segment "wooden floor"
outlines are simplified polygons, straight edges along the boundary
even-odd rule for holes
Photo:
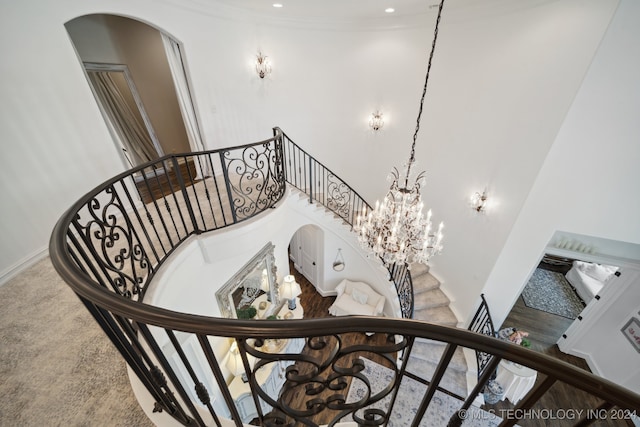
[[[140,195],[142,201],[146,204],[167,195],[180,190],[175,170],[169,170],[165,173],[154,173],[148,168],[144,170],[148,174],[147,179],[142,179],[136,182],[136,186]],[[193,160],[190,159],[180,164],[180,173],[186,186],[189,186],[195,183],[196,170]]]
[[[521,296],[503,323],[504,327],[513,327],[530,333],[531,349],[557,358],[585,370],[590,371],[584,359],[562,353],[556,343],[574,320],[527,307]],[[548,419],[551,414],[561,414],[555,411],[543,414],[541,410],[547,408],[574,409],[578,414],[580,410],[584,410],[583,415],[589,409],[597,408],[600,403],[599,399],[565,384],[558,382],[543,396],[530,412],[531,418],[518,421],[518,425],[524,427],[541,426],[573,426],[578,420],[562,416],[563,419]],[[516,407],[506,399],[494,405],[485,405],[481,408],[488,410],[493,410],[498,415],[507,414]],[[591,425],[598,426],[632,426],[632,424],[622,420],[607,419],[599,420]],[[544,375],[539,374],[535,385],[539,385],[544,379]]]
[[[317,293],[314,286],[303,276],[297,272],[291,263],[290,270],[300,285],[302,290],[300,297],[301,304],[304,310],[304,318],[316,318],[329,317],[328,308],[334,302],[335,297],[323,297]],[[326,400],[327,397],[341,393],[346,397],[349,389],[350,381],[347,376],[343,390],[326,390],[316,395],[311,396],[306,394],[304,388],[300,387],[291,389],[283,394],[283,402],[293,408],[300,410],[305,410],[310,399]],[[371,336],[361,333],[347,333],[340,336],[340,344],[342,348],[360,344],[365,344],[373,347],[385,344],[387,338],[386,334],[375,334]],[[336,365],[340,367],[350,367],[357,357],[364,357],[386,366],[390,366],[388,361],[376,354],[369,352],[355,352],[339,360]],[[312,356],[318,360],[326,360],[329,352],[333,350],[337,343],[337,338],[333,336],[324,337],[327,344],[323,349],[313,350],[307,344],[303,351],[303,355]],[[339,413],[334,410],[325,409],[321,413],[308,418],[312,421],[320,425],[329,423]],[[312,366],[307,363],[297,362],[296,366],[300,374],[311,373]],[[318,377],[325,379],[334,370],[328,369]],[[395,353],[388,356],[395,359]]]
[[[588,366],[583,359],[562,353],[555,343],[574,320],[527,307],[520,297],[503,324],[505,327],[512,326],[530,333],[531,349],[547,354],[588,371]],[[563,383],[556,383],[540,400],[533,408],[530,419],[520,419],[517,424],[523,427],[544,426],[564,427],[575,425],[578,419],[569,419],[569,412],[562,420],[559,412],[542,412],[543,409],[554,408],[572,409],[577,411],[595,408],[601,403],[594,397]],[[329,317],[328,309],[336,297],[323,297],[318,294],[313,286],[290,264],[290,270],[302,288],[301,302],[305,317]],[[354,333],[344,339],[349,344],[359,343],[382,344],[386,337],[377,334],[372,337]],[[493,405],[483,405],[484,410],[493,410],[499,416],[508,417],[510,413],[500,411],[512,411],[516,406],[507,400]],[[592,426],[618,426],[625,427],[634,425],[630,422],[608,418],[593,422]],[[303,391],[289,397],[289,404],[302,409],[309,398]],[[335,413],[334,411],[325,411],[312,420],[320,425],[331,420]],[[539,373],[536,384],[540,384],[545,376]],[[550,419],[549,415],[559,415],[554,419]],[[307,347],[304,352],[309,352]]]

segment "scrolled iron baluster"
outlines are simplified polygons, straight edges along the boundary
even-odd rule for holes
[[[284,193],[284,186],[275,147],[271,147],[270,142],[262,143],[243,148],[238,155],[237,150],[224,152],[221,158],[228,173],[233,173],[238,179],[237,183],[228,183],[228,190],[233,200],[234,215],[241,219],[247,218],[270,206],[282,197]]]
[[[346,220],[349,218],[349,206],[351,195],[351,189],[339,178],[333,174],[329,173],[327,176],[327,200],[326,205],[333,211],[342,218]]]
[[[128,298],[142,293],[144,280],[152,271],[148,257],[136,235],[128,218],[128,214],[117,196],[114,188],[111,186],[106,188],[102,194],[109,195],[108,199],[102,202],[95,196],[84,205],[89,215],[85,220],[79,211],[73,221],[73,225],[82,237],[88,250],[94,255],[94,259],[98,262],[105,277],[109,279],[114,291]]]
[[[335,421],[351,414],[356,421],[369,425],[381,425],[389,415],[384,411],[370,406],[390,395],[399,385],[400,375],[393,355],[399,354],[410,344],[406,337],[399,339],[390,334],[384,343],[374,345],[364,344],[345,345],[341,335],[333,335],[307,338],[307,353],[270,353],[261,348],[268,342],[264,339],[250,340],[237,340],[241,355],[247,354],[257,358],[253,368],[246,367],[250,384],[256,396],[272,407],[277,415],[267,414],[262,418],[268,425],[287,425],[289,417],[310,426],[315,426],[307,419],[327,409],[338,411]],[[293,362],[285,370],[285,382],[277,399],[269,395],[256,381],[256,372],[273,363],[277,370],[286,361]],[[394,373],[389,382],[378,390],[373,390],[365,371],[365,365],[362,359],[368,354],[377,355],[382,358]],[[347,402],[346,392],[349,381],[359,381],[367,391],[355,401]],[[295,407],[288,404],[288,397],[299,393],[308,397],[303,407]],[[318,359],[316,351],[326,352],[329,347],[328,355]]]

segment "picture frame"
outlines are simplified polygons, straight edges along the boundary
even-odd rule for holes
[[[277,270],[274,253],[275,246],[272,242],[268,242],[265,246],[230,279],[215,293],[221,315],[226,318],[238,318],[238,311],[244,309],[248,309],[261,294],[267,293],[269,297],[268,300],[273,306],[277,306],[279,301],[279,295],[277,279]],[[266,281],[266,290],[262,290],[262,280]]]
[[[621,330],[622,334],[626,337],[638,353],[640,353],[640,320],[635,317],[631,317],[625,324]]]

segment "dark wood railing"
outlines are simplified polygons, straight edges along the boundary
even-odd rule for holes
[[[50,242],[50,255],[54,266],[104,330],[155,402],[154,411],[163,411],[184,425],[221,425],[224,417],[241,427],[243,418],[238,398],[228,384],[219,344],[236,342],[260,425],[327,424],[354,420],[363,425],[386,425],[406,378],[416,380],[424,388],[415,414],[403,414],[416,426],[430,407],[457,347],[466,347],[492,356],[478,382],[448,421],[450,425],[459,425],[489,378],[486,373],[494,370],[503,358],[532,368],[546,377],[515,408],[521,410],[533,407],[553,384],[560,381],[594,396],[594,403],[578,402],[581,409],[616,407],[629,412],[640,408],[640,395],[556,359],[475,332],[406,319],[360,317],[292,320],[288,321],[223,319],[177,312],[145,304],[143,295],[159,267],[189,236],[234,225],[266,211],[285,195],[285,180],[306,192],[312,200],[326,205],[349,223],[362,201],[350,188],[348,198],[332,194],[344,194],[346,187],[329,170],[319,166],[277,129],[274,138],[254,144],[215,151],[165,157],[118,175],[97,187],[71,206],[56,224]],[[426,378],[409,371],[407,364],[417,338],[442,342],[446,347],[433,374]],[[373,379],[366,376],[364,359],[375,360],[391,372],[382,388],[372,389]],[[304,351],[269,351],[268,341],[303,339]],[[267,389],[260,376],[269,368],[278,373],[280,392]],[[349,383],[360,382],[365,393],[347,401]],[[513,426],[525,412],[515,411],[500,425]],[[301,165],[309,165],[311,180],[297,179]],[[352,341],[353,333],[361,334],[361,341]],[[391,399],[387,408],[380,404],[384,398]],[[150,200],[140,204],[138,196]]]
[[[480,294],[481,302],[469,325],[468,330],[493,337],[497,336],[490,312],[489,306],[485,298],[484,294]],[[480,377],[491,360],[492,355],[484,352],[476,352],[477,372],[478,377]]]

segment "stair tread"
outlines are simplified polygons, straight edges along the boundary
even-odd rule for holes
[[[456,326],[458,322],[457,318],[448,306],[441,307],[420,309],[414,310],[413,318],[419,320],[427,321],[433,323],[445,325]]]
[[[414,295],[434,289],[439,288],[440,284],[439,280],[429,273],[427,273],[416,277],[412,276],[412,282],[414,291]]]
[[[410,270],[412,277],[412,278],[416,278],[428,273],[430,268],[429,266],[421,263],[414,263],[410,265]]]
[[[442,343],[435,343],[419,341],[416,341],[411,352],[411,358],[416,358],[431,363],[437,364],[439,361],[447,346]],[[454,353],[448,368],[464,373],[467,372],[468,368],[462,347],[458,347]]]
[[[438,386],[463,397],[467,397],[467,391],[466,372],[458,371],[449,367],[445,372]],[[431,380],[438,364],[433,363],[417,358],[410,357],[410,358],[407,364],[407,370],[416,375],[427,380]]]
[[[448,298],[439,288],[434,289],[416,294],[414,294],[414,310],[432,308],[447,306],[450,304],[450,300]]]

